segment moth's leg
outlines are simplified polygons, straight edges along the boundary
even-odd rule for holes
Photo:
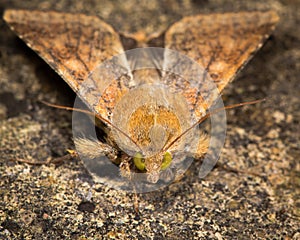
[[[61,157],[53,158],[50,159],[46,161],[41,161],[29,160],[17,158],[18,159],[12,159],[12,161],[14,161],[22,163],[26,163],[32,165],[39,165],[56,164],[60,164],[65,161],[68,160],[78,157],[78,155],[76,151],[67,149],[68,153],[68,154]]]
[[[132,172],[130,167],[132,159],[132,157],[128,156],[121,156],[122,160],[120,164],[120,175],[129,179],[130,180],[132,180]],[[134,195],[132,196],[134,197],[133,206],[134,210],[138,217],[140,213],[139,210],[139,201],[138,194],[135,186],[133,182]]]
[[[130,156],[122,156],[122,161],[120,164],[120,173],[122,177],[125,177],[129,179],[130,180],[132,180],[132,173],[130,167],[130,166],[132,159]],[[133,187],[134,191],[133,195],[134,199],[133,202],[133,206],[134,210],[137,215],[136,217],[138,218],[140,213],[139,210],[139,201],[138,194],[135,186],[133,182]]]
[[[217,161],[216,167],[224,170],[228,172],[231,172],[237,174],[243,174],[250,175],[258,177],[263,177],[263,175],[259,173],[249,170],[236,169],[228,166],[222,163],[218,162]]]
[[[51,160],[47,161],[47,165],[48,163],[59,164],[63,162],[71,159],[78,158],[78,154],[75,150],[71,150],[69,149],[67,150],[68,154],[64,156],[55,158],[53,159],[49,159]]]
[[[135,191],[134,196],[134,209],[137,215],[139,215],[140,211],[139,213],[139,200],[138,195]]]
[[[127,177],[125,178],[131,179],[132,175],[130,167],[131,161],[131,157],[123,155],[122,157],[121,155],[120,171],[120,175],[123,177]]]
[[[15,161],[26,163],[33,165],[43,165],[52,163],[57,164],[58,164],[66,160],[72,159],[81,156],[93,159],[106,155],[113,163],[117,160],[117,152],[114,148],[107,144],[103,143],[98,140],[94,139],[80,138],[75,138],[74,141],[76,148],[76,150],[68,150],[68,154],[64,156],[48,160],[49,161],[32,161],[24,159],[15,159]]]

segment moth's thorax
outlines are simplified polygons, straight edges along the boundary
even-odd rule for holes
[[[137,142],[144,152],[148,155],[152,155],[161,150],[167,143],[171,141],[182,132],[180,122],[175,112],[163,106],[150,104],[140,106],[136,111],[132,113],[128,122],[128,128],[130,136],[135,142]]]
[[[133,81],[138,82],[139,85],[131,89],[128,93],[124,94],[113,110],[112,115],[112,122],[130,136],[133,141],[131,141],[118,131],[114,129],[111,129],[117,144],[124,152],[129,151],[133,153],[140,152],[146,157],[151,156],[157,153],[169,142],[176,137],[191,124],[191,112],[190,112],[186,101],[182,95],[174,92],[162,84],[152,81],[155,75],[150,74],[149,78],[144,74],[148,71],[142,70],[144,71],[138,71],[141,73],[140,78],[134,78]],[[138,149],[136,145],[140,146]]]

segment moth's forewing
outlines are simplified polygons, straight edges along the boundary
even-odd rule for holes
[[[77,14],[61,13],[50,11],[6,10],[4,14],[4,19],[9,25],[27,45],[35,51],[58,73],[93,111],[101,114],[105,118],[107,113],[106,109],[100,109],[104,105],[97,106],[99,99],[99,87],[104,84],[100,82],[87,83],[84,81],[91,80],[87,77],[96,67],[106,60],[124,51],[118,35],[111,26],[106,23],[95,16],[89,16],[81,14]],[[102,80],[106,79],[105,73],[102,73]],[[82,89],[88,87],[91,89]]]
[[[248,61],[261,46],[274,29],[279,19],[278,15],[272,11],[262,12],[256,11],[254,12],[222,13],[192,16],[186,17],[172,25],[167,31],[165,37],[165,47],[175,50],[186,55],[197,62],[201,66],[207,69],[209,75],[221,92],[228,83],[233,80],[237,73]],[[210,88],[206,89],[206,85],[200,82],[204,79],[195,79],[198,89],[189,89],[191,94],[187,95],[187,100],[192,106],[192,111],[196,111],[200,108],[206,108],[210,106],[214,100],[215,96],[210,93]],[[176,58],[168,57],[169,65],[174,65],[178,64]],[[206,104],[201,101],[205,98]],[[197,104],[194,100],[198,100]]]
[[[124,52],[118,33],[109,25],[95,16],[88,16],[81,14],[60,13],[51,11],[6,10],[4,16],[5,20],[17,34],[51,66],[54,70],[58,72],[61,76],[93,111],[109,119],[112,111],[116,104],[128,91],[129,79],[118,80],[114,79],[116,69],[113,65],[109,66],[107,71],[100,71],[95,68],[113,56]],[[201,15],[186,17],[172,25],[165,34],[165,47],[179,52],[186,55],[197,62],[202,68],[208,70],[209,76],[197,76],[191,79],[189,83],[185,83],[185,79],[172,77],[171,81],[163,80],[163,83],[175,88],[183,94],[190,106],[191,112],[195,112],[196,116],[201,116],[217,97],[211,93],[212,88],[203,83],[204,78],[211,78],[220,92],[234,78],[236,74],[259,48],[273,30],[279,19],[274,11],[262,12],[254,12],[225,13]],[[165,60],[171,65],[185,64],[176,62],[178,58],[168,55]],[[98,71],[98,77],[89,78],[91,71]],[[185,71],[190,71],[190,67],[186,67]],[[126,58],[122,64],[126,66]],[[103,90],[103,86],[108,87],[108,89]]]

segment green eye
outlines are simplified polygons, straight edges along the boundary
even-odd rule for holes
[[[136,153],[133,159],[135,165],[139,170],[143,171],[145,168],[145,162],[143,157],[141,153]]]
[[[161,170],[164,170],[169,167],[170,163],[171,165],[172,158],[171,154],[168,152],[166,152],[163,157],[163,160],[161,166]]]

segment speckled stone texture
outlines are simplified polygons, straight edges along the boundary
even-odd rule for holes
[[[226,0],[200,1],[183,1],[179,3],[174,1],[110,1],[16,1],[1,0],[0,5],[1,12],[7,8],[40,9],[87,13],[91,15],[98,15],[126,35],[144,30],[148,32],[162,32],[171,23],[188,14],[248,10],[258,10],[275,9],[282,19],[272,37],[232,84],[228,86],[223,95],[225,105],[267,97],[267,102],[228,111],[228,126],[227,139],[219,161],[228,166],[246,172],[237,174],[217,167],[204,179],[198,179],[199,162],[194,163],[181,180],[160,191],[139,195],[141,215],[137,216],[133,209],[133,196],[93,182],[80,160],[76,159],[57,165],[32,166],[11,161],[17,158],[44,161],[66,154],[66,149],[74,148],[72,141],[71,113],[48,107],[37,101],[41,99],[65,105],[72,105],[75,95],[61,79],[0,20],[0,239],[186,239],[300,239],[299,221],[300,213],[299,189],[300,185],[300,152],[299,137],[300,127],[299,72],[300,68],[299,23],[299,0],[238,1],[234,4]],[[134,43],[124,39],[127,48],[134,47]]]

